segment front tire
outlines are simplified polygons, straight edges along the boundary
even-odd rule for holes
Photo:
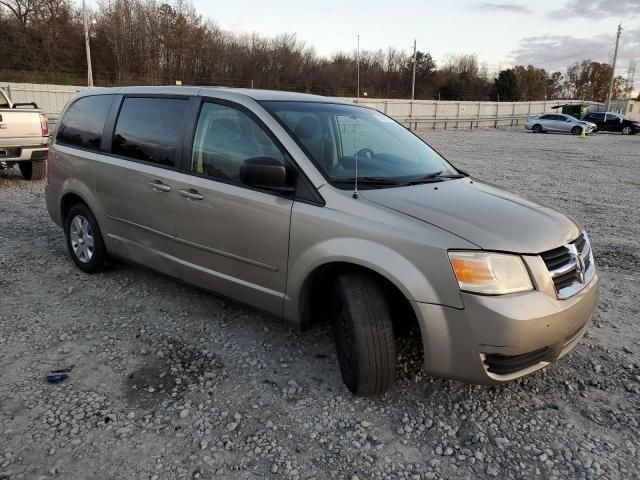
[[[379,284],[371,275],[355,272],[340,275],[336,280],[333,292],[333,314],[336,343],[342,379],[351,392],[360,396],[369,396],[384,393],[395,383],[397,358],[395,341],[390,311],[384,292]]]
[[[31,160],[33,161],[17,162],[22,175],[25,180],[39,180],[43,179],[46,175],[46,164],[45,160]]]
[[[541,125],[537,124],[532,127],[533,134],[534,133],[540,133],[542,132],[542,128]]]
[[[583,129],[577,126],[572,128],[571,133],[575,136],[577,136],[581,134],[583,130]]]
[[[86,273],[96,273],[106,268],[108,263],[108,257],[98,224],[91,210],[84,203],[76,203],[71,208],[65,220],[65,233],[68,251],[72,259],[78,268]]]
[[[633,132],[632,131],[631,127],[625,126],[627,127],[622,128],[622,131],[621,131],[623,135],[629,135]]]

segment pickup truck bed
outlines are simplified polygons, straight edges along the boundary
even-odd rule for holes
[[[21,105],[13,105],[4,92],[0,89],[0,106],[6,106],[10,108],[0,108],[0,168],[7,168],[17,164],[22,174],[25,179],[34,180],[44,178],[46,171],[45,161],[48,154],[48,143],[49,137],[48,120],[42,111],[33,103],[30,108],[25,108]]]

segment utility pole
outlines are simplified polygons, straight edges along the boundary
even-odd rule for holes
[[[358,33],[357,38],[357,51],[356,55],[357,69],[357,103],[359,103],[360,93],[360,66],[359,66],[360,42],[359,44],[360,37]]]
[[[636,62],[635,58],[629,62],[629,66],[627,75],[626,86],[627,99],[631,99],[632,94],[635,81]]]
[[[84,34],[85,38],[85,43],[87,62],[87,66],[88,86],[93,88],[93,80],[91,60],[88,24],[86,11],[85,0],[83,0],[82,4],[83,18]]]
[[[411,100],[415,100],[415,84],[416,70],[417,54],[416,45],[416,41],[414,38],[413,53],[413,64],[412,79],[412,83]]]
[[[612,67],[611,78],[607,97],[605,105],[605,112],[609,112],[613,89],[615,77],[615,73],[617,57],[618,52],[619,42],[622,30],[621,24],[618,25],[614,54],[613,58]]]

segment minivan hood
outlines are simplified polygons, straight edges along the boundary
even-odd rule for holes
[[[474,179],[466,178],[419,185],[381,189],[361,190],[360,194],[364,199],[405,214],[441,228],[477,245],[482,249],[531,254],[537,254],[557,247],[576,239],[580,232],[579,227],[571,220],[564,215],[549,208],[491,185]]]

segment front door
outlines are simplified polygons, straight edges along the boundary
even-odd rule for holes
[[[622,123],[621,118],[616,115],[606,115],[606,130],[609,131],[616,132],[620,132],[622,128]]]
[[[179,197],[176,210],[176,246],[182,265],[182,275],[185,280],[279,315],[282,311],[286,284],[290,218],[293,201],[291,197],[246,186],[242,182],[240,172],[244,160],[268,157],[287,164],[285,152],[251,113],[232,104],[204,102],[200,111],[189,162],[183,162],[188,171],[176,175],[176,186]]]

